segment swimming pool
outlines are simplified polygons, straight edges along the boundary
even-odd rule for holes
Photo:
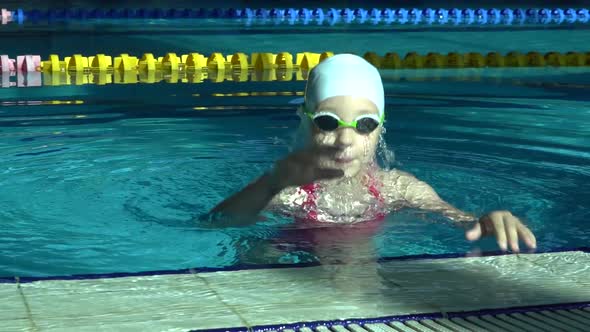
[[[290,226],[290,219],[276,216],[264,223],[246,228],[214,229],[196,220],[198,216],[269,168],[276,159],[288,153],[299,119],[294,113],[306,81],[294,79],[289,81],[232,81],[192,83],[85,84],[0,89],[0,216],[3,225],[0,235],[0,282],[14,282],[12,277],[47,279],[75,275],[91,275],[118,290],[116,284],[96,274],[145,273],[160,281],[159,271],[213,268],[229,269],[240,267],[239,250],[257,240],[271,242],[279,230]],[[444,199],[464,210],[478,214],[497,209],[509,209],[524,220],[536,234],[539,252],[589,246],[590,114],[590,67],[536,68],[514,68],[383,70],[387,113],[385,141],[394,161],[387,165],[409,171],[432,185]],[[82,22],[1,27],[0,41],[19,37],[19,43],[11,43],[10,54],[70,55],[167,53],[218,52],[228,55],[238,52],[355,52],[396,53],[461,52],[586,52],[579,42],[590,37],[587,26],[476,26],[470,27],[354,25],[316,26],[257,24],[247,26],[233,21],[212,19],[195,23],[163,20]],[[376,255],[371,259],[430,254],[475,255],[497,249],[492,238],[472,244],[465,241],[463,230],[437,215],[426,215],[411,209],[389,215],[384,228],[370,240]],[[268,307],[249,304],[252,294],[236,292],[234,276],[222,274],[219,291],[223,297],[257,310]],[[278,289],[305,275],[296,271],[291,273],[270,272]],[[286,263],[309,258],[293,250],[280,259],[261,257],[261,263]],[[437,265],[409,263],[408,267],[438,275]],[[263,283],[242,270],[248,288]],[[358,284],[365,285],[363,268],[359,264]],[[226,325],[205,325],[211,327],[244,326],[243,320]],[[522,255],[505,266],[522,266]],[[508,275],[517,278],[525,273],[511,270]],[[587,277],[576,276],[579,285],[588,282]],[[430,305],[411,312],[428,312]],[[306,284],[310,293],[322,291]],[[219,322],[224,315],[211,313]],[[340,250],[351,245],[339,242]],[[339,318],[359,317],[347,313]],[[195,284],[187,283],[187,293]],[[133,302],[123,295],[119,300]]]
[[[272,237],[273,231],[289,221],[278,219],[278,225],[265,225],[244,229],[221,230],[203,229],[193,219],[270,167],[273,161],[287,153],[297,122],[294,100],[302,96],[304,81],[283,82],[236,82],[185,84],[82,85],[2,90],[2,209],[4,222],[0,275],[41,276],[177,269],[192,267],[218,267],[236,264],[234,245],[238,237]],[[495,209],[510,209],[526,220],[538,235],[540,250],[588,245],[588,200],[589,122],[587,68],[518,68],[514,69],[382,71],[387,93],[386,145],[396,154],[394,166],[411,172],[433,185],[445,199],[461,208],[478,214]],[[62,26],[25,26],[21,43],[14,45],[14,53],[106,54],[195,50],[223,52],[329,50],[337,52],[390,51],[502,51],[514,49],[525,52],[518,39],[534,40],[527,50],[577,50],[573,41],[588,35],[587,28],[573,29],[563,38],[562,27],[543,31],[545,38],[537,39],[538,28],[465,28],[446,31],[427,27],[399,29],[395,46],[380,42],[389,32],[383,27],[337,27],[310,34],[314,27],[256,26],[230,30],[233,23],[221,24],[210,34],[214,21],[196,28],[186,23],[165,23],[155,20],[148,32],[137,23],[74,24]],[[380,257],[427,253],[466,252],[480,245],[485,251],[494,248],[493,240],[471,245],[465,241],[461,230],[432,215],[422,219],[409,211],[390,216],[387,226],[374,240]],[[455,44],[476,34],[486,36],[484,41]],[[344,40],[361,36],[362,42],[350,44]],[[44,30],[51,38],[38,36]]]
[[[246,230],[227,232],[201,229],[190,220],[265,170],[286,152],[298,120],[289,102],[302,92],[303,81],[285,84],[265,83],[178,85],[167,84],[99,87],[87,86],[77,92],[70,87],[38,90],[34,97],[20,96],[11,101],[33,100],[47,103],[39,105],[12,105],[5,99],[3,107],[3,217],[6,221],[2,244],[2,275],[51,275],[156,270],[233,264],[232,235]],[[431,183],[446,199],[467,211],[480,212],[507,207],[524,217],[537,232],[541,249],[583,246],[588,241],[585,181],[588,177],[587,112],[582,89],[527,87],[525,83],[461,82],[443,79],[437,82],[386,82],[388,110],[387,143],[396,155],[396,166],[414,173]],[[390,217],[386,230],[375,239],[383,256],[468,251],[471,246],[463,240],[462,231],[433,216],[427,222],[403,213]],[[570,76],[543,76],[546,81],[566,83]],[[83,104],[51,104],[52,100],[72,101],[83,100]],[[282,92],[287,96],[259,96],[263,91]],[[230,97],[237,92],[249,92],[247,97]],[[492,241],[483,248],[494,248]],[[209,107],[214,110],[194,110]],[[250,231],[265,232],[264,228]]]

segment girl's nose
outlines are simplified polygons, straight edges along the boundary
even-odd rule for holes
[[[354,128],[346,127],[342,128],[338,128],[336,135],[337,134],[336,140],[335,142],[337,146],[345,148],[353,144],[354,140],[354,135],[356,135]]]

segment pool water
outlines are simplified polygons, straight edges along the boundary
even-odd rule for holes
[[[252,227],[214,230],[194,219],[271,167],[273,161],[287,154],[298,122],[293,102],[302,95],[304,81],[281,83],[273,82],[178,84],[147,84],[17,89],[18,95],[3,97],[0,109],[0,216],[3,226],[0,235],[0,276],[45,276],[75,274],[149,271],[198,267],[222,267],[241,263],[235,250],[253,238],[270,241],[280,229],[291,222],[282,216]],[[459,81],[455,75],[411,81],[391,72],[383,72],[387,102],[386,143],[396,158],[393,166],[411,172],[432,185],[442,197],[459,208],[479,214],[496,209],[508,209],[525,221],[537,235],[539,250],[587,246],[590,239],[590,191],[587,185],[590,177],[590,104],[587,93],[590,86],[584,69],[573,71],[540,69],[531,71],[506,70],[500,80],[483,70],[476,81]],[[466,242],[462,229],[435,215],[423,215],[418,211],[406,210],[390,215],[384,227],[371,241],[379,257],[432,253],[454,253],[496,249],[491,238],[474,244]]]
[[[241,249],[259,241],[270,243],[292,220],[276,216],[264,223],[247,228],[215,229],[197,221],[198,217],[261,174],[289,151],[298,122],[294,102],[301,97],[306,82],[206,82],[198,84],[119,84],[0,89],[0,276],[44,276],[184,269],[191,267],[225,267],[240,264]],[[463,210],[479,214],[496,209],[507,209],[523,219],[537,235],[539,250],[589,246],[590,188],[590,127],[589,70],[585,68],[513,69],[383,71],[387,103],[386,142],[396,161],[391,166],[406,170],[431,184],[443,198]],[[61,56],[128,53],[132,55],[198,52],[202,53],[301,52],[398,52],[477,52],[582,51],[580,41],[590,38],[587,26],[487,26],[483,27],[348,25],[325,26],[251,25],[221,20],[179,21],[105,21],[2,26],[0,42],[11,47],[9,55],[40,54],[44,59],[53,52]],[[389,216],[382,230],[370,239],[371,254],[381,257],[421,254],[480,252],[497,248],[492,238],[472,244],[464,239],[463,229],[436,215],[404,210]],[[339,243],[343,250],[355,250],[350,243]],[[291,259],[305,258],[300,252],[292,252]]]

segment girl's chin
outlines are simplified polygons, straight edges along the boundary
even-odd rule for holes
[[[359,165],[355,163],[347,167],[344,167],[342,168],[344,172],[344,177],[353,177],[359,174],[360,169]]]

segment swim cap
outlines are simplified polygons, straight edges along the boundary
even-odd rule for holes
[[[384,111],[384,90],[380,74],[376,68],[361,57],[351,54],[339,54],[326,59],[313,68],[308,79],[305,91],[305,106],[309,112],[314,112],[318,104],[327,98],[338,96],[348,96],[363,97],[372,101],[376,106],[379,111],[379,115],[382,116]]]

